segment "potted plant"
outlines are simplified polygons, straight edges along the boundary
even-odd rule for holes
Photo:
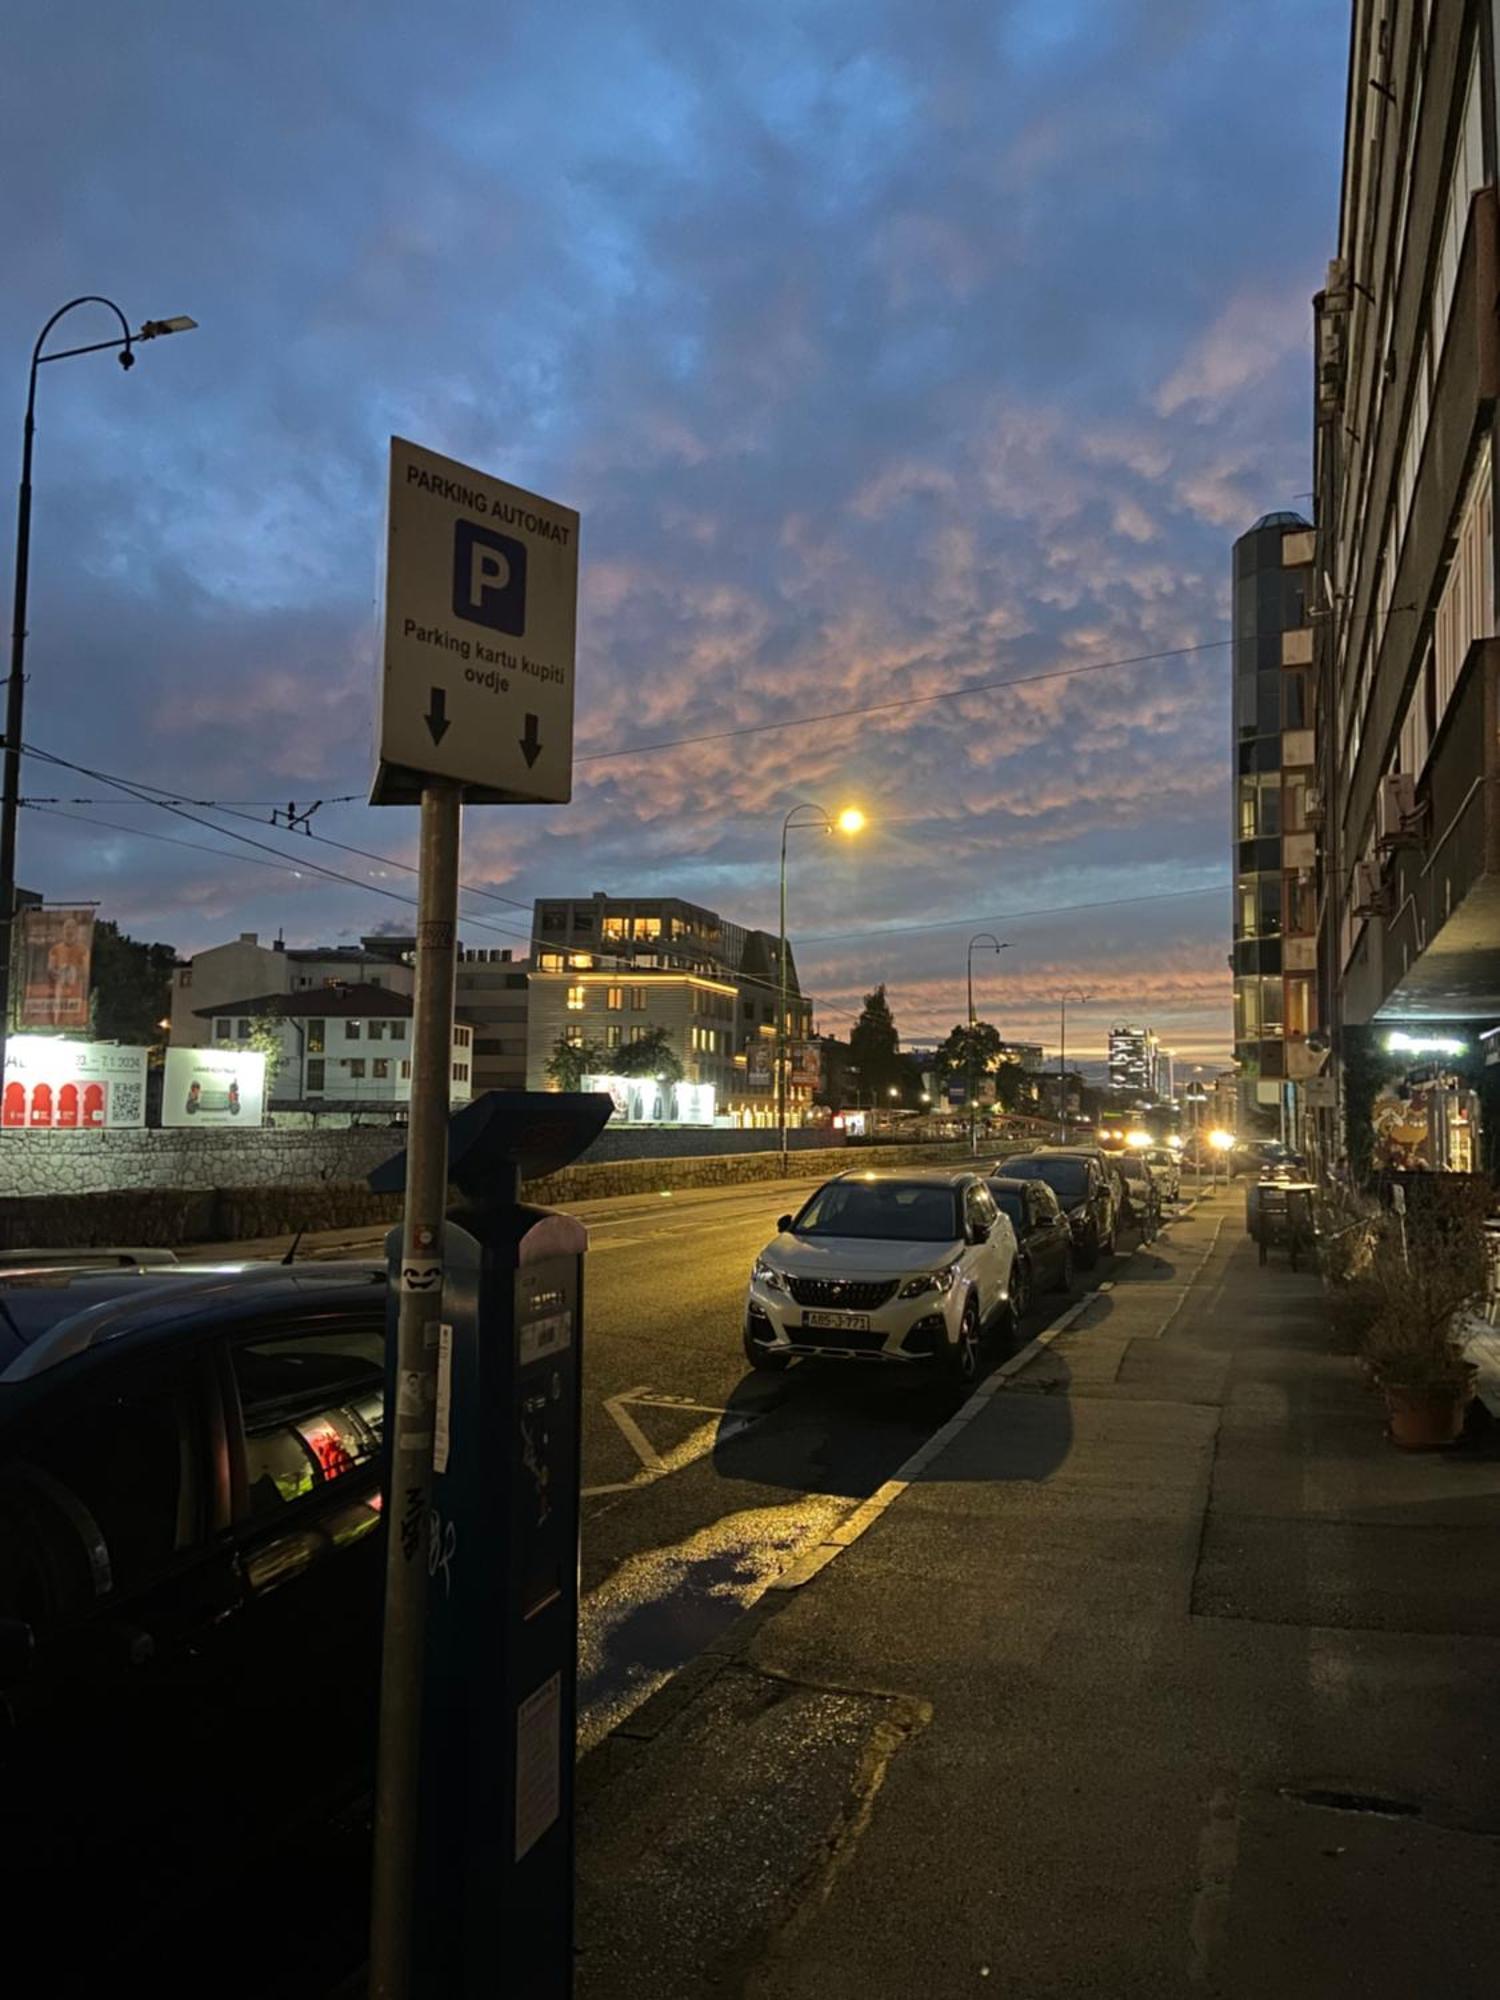
[[[1471,1186],[1438,1184],[1435,1176],[1430,1198],[1408,1213],[1391,1215],[1375,1244],[1369,1276],[1379,1300],[1362,1336],[1363,1356],[1386,1400],[1390,1442],[1407,1449],[1430,1449],[1453,1443],[1463,1429],[1465,1407],[1472,1396],[1476,1371],[1466,1360],[1455,1332],[1461,1314],[1485,1293],[1487,1278],[1484,1231],[1485,1195]]]

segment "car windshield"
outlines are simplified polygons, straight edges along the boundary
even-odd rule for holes
[[[1119,1163],[1122,1171],[1128,1179],[1143,1180],[1148,1178],[1148,1170],[1144,1161],[1137,1157],[1127,1157]]]
[[[955,1189],[932,1183],[854,1180],[831,1182],[812,1197],[792,1226],[798,1235],[868,1238],[903,1241],[956,1242],[962,1235]]]
[[[1008,1177],[1043,1180],[1061,1196],[1080,1197],[1088,1192],[1087,1165],[1081,1159],[1038,1157],[1008,1161],[1006,1165]]]

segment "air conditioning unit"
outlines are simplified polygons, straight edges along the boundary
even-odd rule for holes
[[[1387,914],[1390,906],[1389,893],[1380,880],[1376,865],[1373,861],[1361,861],[1355,865],[1351,911],[1356,918],[1364,919]]]
[[[1325,820],[1325,810],[1321,788],[1314,786],[1308,786],[1304,799],[1304,818],[1306,826],[1312,830],[1321,829]]]
[[[1382,777],[1376,803],[1376,844],[1381,852],[1388,854],[1400,848],[1417,845],[1421,816],[1416,799],[1414,775],[1407,772],[1395,772]]]

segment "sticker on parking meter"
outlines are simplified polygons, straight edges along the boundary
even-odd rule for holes
[[[519,1862],[558,1819],[560,1811],[561,1742],[561,1674],[555,1673],[519,1705],[516,1715],[515,1857]]]
[[[534,1320],[520,1328],[518,1338],[519,1360],[520,1366],[527,1366],[565,1349],[571,1343],[572,1317],[571,1311],[563,1310]]]
[[[441,1287],[442,1265],[434,1261],[403,1261],[400,1274],[400,1289],[412,1292],[430,1292]]]
[[[453,1328],[451,1324],[443,1323],[438,1326],[438,1352],[433,1470],[439,1474],[447,1472],[450,1447],[450,1420]]]

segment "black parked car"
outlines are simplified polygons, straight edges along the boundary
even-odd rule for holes
[[[998,1176],[989,1179],[988,1185],[1001,1212],[1010,1219],[1018,1244],[1018,1263],[1010,1285],[1014,1304],[1019,1283],[1023,1296],[1016,1308],[1018,1316],[1026,1311],[1037,1294],[1044,1289],[1070,1290],[1073,1278],[1073,1236],[1069,1221],[1051,1187],[1044,1180]]]
[[[105,1975],[147,1970],[151,1991],[270,1991],[294,1961],[309,1991],[329,1985],[357,1946],[378,1669],[383,1553],[379,1482],[384,1400],[386,1273],[373,1263],[9,1271],[0,1276],[0,1845],[7,1889],[7,1957],[20,1992],[97,1993]]]
[[[1108,1178],[1095,1160],[1087,1155],[1057,1151],[1018,1156],[999,1162],[995,1171],[1005,1177],[1043,1182],[1052,1189],[1071,1225],[1075,1255],[1082,1269],[1093,1268],[1101,1254],[1114,1253],[1117,1215],[1114,1191]]]

